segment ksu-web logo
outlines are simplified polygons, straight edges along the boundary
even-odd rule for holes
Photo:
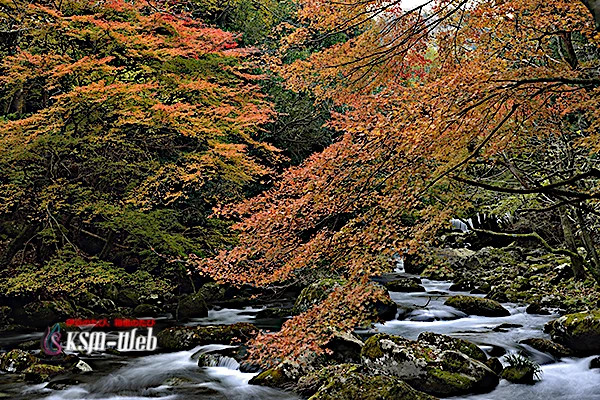
[[[152,327],[148,328],[146,335],[138,335],[137,328],[123,332],[118,332],[117,340],[107,340],[107,336],[106,332],[96,331],[80,332],[66,331],[66,342],[64,346],[61,342],[62,334],[59,324],[57,322],[52,328],[48,327],[41,340],[41,345],[42,349],[46,354],[51,356],[60,354],[63,350],[69,351],[86,352],[88,355],[95,351],[105,351],[109,347],[116,348],[119,352],[140,351],[154,351],[157,347],[157,338],[154,336]]]

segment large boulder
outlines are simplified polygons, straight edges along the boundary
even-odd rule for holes
[[[335,332],[329,340],[327,344],[324,346],[328,354],[328,358],[339,363],[360,363],[361,359],[361,353],[364,343],[351,332]]]
[[[292,310],[293,315],[297,315],[305,312],[313,306],[322,302],[337,288],[343,286],[346,282],[341,279],[325,279],[313,283],[303,289],[297,299]],[[381,320],[390,320],[395,319],[397,311],[397,305],[390,297],[388,292],[384,299],[374,302],[369,305]],[[383,286],[373,283],[374,285],[378,285],[381,289],[386,290]]]
[[[53,301],[39,301],[27,304],[21,309],[14,312],[14,319],[29,326],[40,328],[44,328],[52,325],[57,322],[63,321],[68,318],[72,318],[75,314],[75,310],[69,302],[64,300],[57,300]]]
[[[307,311],[310,308],[326,299],[331,292],[337,288],[342,286],[346,283],[340,279],[324,279],[313,283],[304,288],[296,300],[292,313],[297,315]]]
[[[497,375],[484,364],[460,352],[426,345],[424,342],[414,341],[398,336],[383,334],[377,334],[366,341],[362,353],[363,365],[373,373],[397,377],[403,380],[416,389],[437,396],[455,396],[469,393],[488,392],[494,389],[497,385],[499,380]]]
[[[196,326],[191,327],[181,326],[167,328],[157,334],[158,344],[163,350],[174,351],[188,350],[200,345],[217,344],[236,344],[247,341],[256,337],[259,331],[254,325],[247,323],[237,323],[230,325]]]
[[[67,372],[63,367],[57,365],[41,364],[33,364],[23,371],[24,377],[26,381],[36,383],[40,383],[48,381],[53,377],[60,374]]]
[[[385,282],[384,285],[389,291],[409,293],[410,292],[425,292],[425,288],[420,284],[421,282],[419,278],[400,278],[391,281]]]
[[[487,356],[483,350],[473,343],[467,341],[459,338],[456,338],[445,335],[432,332],[422,332],[417,339],[420,343],[443,350],[458,351],[478,361],[483,362],[487,362]]]
[[[566,347],[547,339],[539,338],[528,338],[530,339],[521,340],[519,343],[529,346],[534,349],[551,355],[556,358],[568,357],[573,355],[572,351],[567,348]]]
[[[326,367],[319,371],[302,378],[298,384],[297,390],[306,396],[311,396],[308,400],[353,400],[357,399],[366,400],[393,399],[398,400],[435,400],[435,397],[416,390],[398,378],[390,376],[375,376],[362,373],[361,366],[353,364],[342,364],[334,366]]]
[[[19,373],[25,370],[31,366],[37,364],[40,360],[31,354],[25,351],[17,349],[15,349],[3,354],[0,358],[0,370],[11,373]]]
[[[509,316],[510,312],[500,304],[498,302],[491,300],[472,296],[457,295],[455,296],[449,297],[444,304],[455,308],[470,315],[474,315],[490,317],[500,317]]]
[[[205,301],[211,303],[217,301],[221,301],[225,299],[226,290],[225,287],[214,282],[207,282],[197,291],[201,294]]]
[[[576,353],[583,355],[590,355],[600,353],[600,310],[589,311],[565,315],[555,320],[549,322],[544,328],[545,332],[549,333],[554,341],[567,347]]]
[[[201,292],[188,295],[183,295],[180,299],[178,303],[176,314],[177,314],[177,320],[181,321],[185,321],[191,318],[202,318],[208,316],[208,309]]]

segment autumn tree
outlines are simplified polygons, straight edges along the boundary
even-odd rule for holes
[[[266,286],[280,282],[309,281],[316,271],[345,276],[348,285],[333,292],[325,302],[286,323],[279,333],[258,338],[256,357],[267,363],[320,348],[333,329],[348,329],[368,317],[364,303],[379,293],[368,284],[369,277],[391,269],[392,257],[431,243],[432,235],[452,217],[471,207],[470,185],[474,183],[473,165],[490,162],[529,143],[579,132],[573,143],[581,160],[594,158],[600,147],[598,93],[600,83],[597,35],[593,16],[582,2],[556,1],[436,1],[411,9],[402,8],[402,2],[357,1],[299,1],[296,25],[288,26],[277,55],[269,59],[291,89],[301,91],[309,88],[321,101],[331,101],[337,108],[330,126],[342,134],[336,142],[300,165],[287,171],[274,189],[232,208],[218,209],[217,214],[235,218],[241,244],[209,260],[198,260],[199,270],[225,281]],[[598,200],[597,177],[588,162],[565,169],[560,177],[539,176],[527,183],[533,193],[550,193],[594,210]],[[292,60],[288,55],[316,45],[321,44],[320,50]],[[330,37],[343,34],[343,40],[326,43]],[[579,126],[569,122],[579,118]]]
[[[273,116],[272,108],[256,84],[256,77],[242,65],[250,50],[238,47],[236,35],[205,24],[167,2],[146,2],[70,0],[58,3],[39,1],[0,2],[3,54],[0,69],[0,224],[3,242],[1,260],[4,278],[15,276],[20,270],[58,260],[79,260],[79,267],[116,265],[130,272],[140,269],[171,280],[188,290],[183,260],[188,253],[204,254],[233,240],[224,222],[206,218],[215,204],[242,199],[249,184],[269,175],[281,156],[273,147],[256,139],[261,127]]]

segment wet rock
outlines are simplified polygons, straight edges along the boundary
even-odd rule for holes
[[[340,363],[360,363],[361,359],[361,353],[364,343],[351,332],[336,332],[325,346],[331,353],[328,358]]]
[[[396,318],[397,309],[398,307],[396,303],[390,298],[388,293],[386,297],[382,300],[376,301],[372,306],[375,310],[376,315],[377,314],[378,318],[384,321],[388,321],[392,320]]]
[[[81,383],[78,379],[70,378],[63,378],[57,377],[59,378],[52,379],[45,387],[46,389],[59,390],[63,390],[67,389],[72,386],[77,385]]]
[[[25,380],[28,382],[39,383],[49,381],[51,377],[64,373],[66,370],[60,366],[44,364],[36,364],[30,366],[23,371]]]
[[[341,279],[323,279],[323,280],[313,283],[302,290],[295,303],[292,312],[295,316],[304,312],[326,299],[335,289],[344,285],[345,281]],[[389,292],[386,297],[371,304],[368,306],[372,307],[380,319],[385,321],[395,319],[397,310],[397,305],[389,296]],[[374,284],[385,290],[383,286],[373,283]]]
[[[11,373],[17,373],[21,372],[25,370],[29,367],[38,363],[40,360],[31,354],[25,351],[18,349],[14,349],[2,355],[0,359],[0,370]]]
[[[500,317],[509,316],[510,312],[499,303],[495,301],[472,296],[457,295],[451,297],[446,300],[445,305],[453,307],[470,315],[475,315],[491,317]]]
[[[524,327],[520,324],[503,323],[493,328],[493,331],[496,332],[507,332],[511,329]]]
[[[297,315],[305,312],[313,306],[325,300],[330,293],[337,288],[344,285],[346,281],[339,279],[323,279],[323,280],[313,283],[303,289],[295,302],[292,314]]]
[[[531,384],[535,383],[535,370],[531,367],[520,367],[508,366],[502,371],[501,376],[502,378],[514,383],[523,384]]]
[[[231,357],[221,354],[217,351],[218,352],[209,352],[201,353],[198,357],[198,367],[212,367],[223,366],[230,367],[233,369],[239,368],[239,362],[235,358]]]
[[[203,298],[201,293],[197,293],[188,295],[183,295],[180,299],[178,303],[176,314],[177,314],[177,320],[181,321],[185,321],[191,318],[200,318],[208,316],[208,309],[206,304]]]
[[[465,280],[460,280],[449,287],[450,292],[451,291],[463,291],[467,292],[472,290],[476,287],[475,283]]]
[[[529,339],[521,340],[519,343],[527,345],[531,347],[536,350],[549,354],[556,358],[568,357],[573,355],[572,351],[567,348],[566,347],[547,339],[539,338],[531,338]]]
[[[430,332],[423,332],[418,337],[417,341],[429,346],[437,348],[441,350],[451,350],[460,352],[476,360],[483,362],[487,361],[487,356],[483,350],[473,343],[467,341],[459,338],[456,338],[441,334]]]
[[[526,308],[526,312],[529,314],[546,315],[551,315],[550,311],[543,307],[542,306],[539,302],[533,302]]]
[[[192,327],[180,326],[167,328],[157,334],[158,345],[165,350],[174,351],[189,350],[198,345],[217,344],[235,344],[253,339],[257,335],[259,331],[254,325],[247,323],[238,323],[231,325],[196,326]]]
[[[420,279],[416,278],[400,278],[384,283],[384,285],[389,291],[406,293],[413,292],[425,292],[425,288],[421,285]]]
[[[264,371],[260,373],[249,381],[249,385],[268,386],[266,387],[284,388],[282,389],[291,388],[295,384],[295,380],[289,377],[288,376],[283,369],[279,367],[275,367]]]
[[[84,360],[79,360],[72,368],[73,371],[80,373],[86,373],[93,372],[93,370],[90,365],[83,361]]]
[[[201,294],[205,301],[211,303],[217,301],[221,301],[225,299],[226,290],[223,286],[213,282],[210,282],[205,284],[197,291]]]
[[[500,376],[504,368],[503,365],[497,357],[492,357],[486,361],[485,364],[490,369],[499,376]]]
[[[600,309],[594,311],[582,312],[563,316],[546,324],[544,331],[550,334],[554,341],[565,346],[578,354],[585,355],[591,355],[600,353]]]
[[[277,318],[284,318],[289,316],[292,314],[291,309],[287,308],[268,308],[260,310],[256,315],[257,320],[258,319]]]
[[[119,291],[118,296],[116,301],[118,305],[129,307],[133,308],[140,304],[140,294],[136,291],[132,289],[126,288]]]
[[[435,400],[435,397],[416,390],[398,378],[387,376],[374,376],[361,373],[361,367],[353,364],[344,364],[325,368],[300,380],[298,390],[307,395],[312,395],[309,400],[353,400],[357,399],[366,400],[392,399],[401,400]]]
[[[498,384],[498,376],[484,364],[460,352],[425,346],[425,343],[409,340],[402,337],[384,334],[377,334],[366,341],[362,353],[363,364],[371,373],[392,376],[402,379],[416,389],[437,396],[452,396],[476,392],[489,392]]]
[[[589,368],[592,369],[600,369],[600,357],[593,358],[590,362]]]
[[[63,321],[68,318],[73,316],[75,312],[71,304],[64,300],[58,300],[54,301],[41,301],[30,303],[24,306],[23,309],[17,310],[15,312],[14,318],[19,321],[31,326],[39,328],[44,328],[52,325],[57,322]]]
[[[144,317],[155,317],[157,316],[157,312],[154,306],[149,304],[141,304],[137,306],[134,308],[133,313],[134,316],[139,318]]]
[[[111,300],[106,298],[104,299],[94,294],[88,292],[84,292],[79,295],[76,302],[78,309],[81,308],[93,311],[94,312],[88,315],[93,315],[94,313],[105,314],[111,312],[115,310],[115,303]]]

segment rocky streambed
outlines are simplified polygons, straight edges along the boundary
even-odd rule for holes
[[[91,373],[72,372],[40,383],[17,381],[21,375],[5,372],[0,377],[0,397],[30,399],[130,399],[151,398],[182,399],[300,399],[367,399],[371,398],[410,399],[432,399],[436,396],[478,400],[495,400],[517,398],[521,400],[574,399],[583,400],[600,398],[600,369],[590,368],[598,363],[596,344],[580,332],[596,322],[590,320],[590,313],[567,317],[552,325],[560,316],[555,310],[527,310],[527,306],[509,302],[497,303],[483,300],[484,294],[469,293],[451,282],[425,279],[400,271],[381,277],[377,280],[390,289],[390,297],[398,306],[396,318],[372,328],[341,335],[333,350],[340,356],[336,365],[304,371],[298,376],[291,376],[304,368],[290,365],[261,373],[239,363],[241,354],[229,338],[251,336],[255,328],[278,329],[282,315],[289,313],[261,307],[212,308],[205,317],[192,319],[183,330],[165,331],[159,339],[163,347],[169,347],[172,352],[135,357],[104,353],[80,358],[95,370]],[[506,373],[510,354],[522,352],[541,366],[534,376],[513,368],[512,375]],[[3,336],[2,344],[22,342],[40,337],[39,334]],[[216,323],[230,326],[224,331],[219,331],[222,344],[207,326]],[[552,337],[567,344],[570,348],[549,341]],[[582,343],[587,346],[585,351],[576,348]],[[531,384],[517,383],[520,379]],[[382,310],[389,315],[389,307]],[[296,392],[285,390],[294,387]]]

